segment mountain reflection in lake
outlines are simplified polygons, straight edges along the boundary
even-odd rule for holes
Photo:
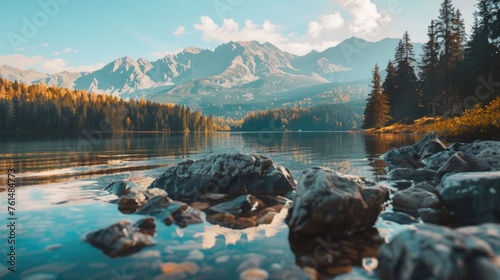
[[[310,254],[303,248],[291,247],[288,238],[288,228],[283,221],[287,213],[286,207],[278,209],[269,223],[235,229],[218,222],[189,225],[184,228],[157,222],[156,244],[130,256],[110,259],[99,250],[84,242],[83,237],[89,232],[106,227],[120,220],[135,222],[145,216],[119,213],[116,204],[108,203],[117,197],[102,190],[113,181],[129,179],[145,188],[169,166],[187,158],[198,158],[211,153],[236,152],[265,155],[289,169],[296,180],[302,169],[314,166],[324,166],[340,172],[364,176],[373,180],[385,174],[384,165],[375,158],[392,147],[414,143],[415,137],[400,135],[365,135],[357,133],[320,132],[262,133],[123,133],[104,135],[96,140],[59,136],[40,136],[20,135],[0,138],[0,170],[16,168],[16,192],[18,225],[17,274],[7,274],[5,265],[0,264],[0,276],[9,279],[135,279],[238,279],[243,271],[258,267],[267,272],[269,279],[308,279],[311,264],[304,267],[304,257]],[[361,271],[364,262],[372,256],[371,247],[362,247],[364,253],[356,254],[350,262],[340,254],[340,263]],[[0,175],[1,206],[6,209],[5,189],[7,178],[5,173]],[[329,277],[345,270],[318,268],[321,277]],[[394,230],[391,225],[383,224],[378,231],[385,238]],[[0,235],[6,236],[6,228],[0,228]],[[346,245],[347,251],[357,250]],[[5,254],[5,246],[0,253]]]

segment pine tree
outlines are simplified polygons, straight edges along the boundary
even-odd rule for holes
[[[423,46],[422,62],[421,62],[419,75],[420,79],[420,92],[421,102],[424,108],[425,113],[434,116],[436,115],[439,102],[439,80],[438,76],[439,68],[439,44],[437,40],[437,35],[435,21],[432,20],[427,33],[429,40]]]
[[[419,116],[419,110],[417,92],[418,81],[413,64],[415,61],[413,47],[409,34],[406,31],[403,38],[399,43],[395,53],[396,69],[396,75],[397,91],[395,95],[391,95],[391,101],[390,106],[393,107],[391,117],[395,120],[399,120],[406,117],[415,118]]]
[[[375,65],[373,72],[372,89],[367,100],[367,104],[365,110],[363,124],[363,128],[378,128],[382,127],[390,120],[389,111],[390,109],[386,94],[382,92],[381,79],[379,72],[379,66]]]
[[[399,104],[401,100],[398,100],[399,95],[398,92],[398,84],[395,67],[392,61],[389,61],[386,70],[387,75],[386,76],[382,86],[382,90],[387,96],[389,104]],[[391,116],[395,116],[396,114],[396,106],[391,106],[390,109],[389,115]]]

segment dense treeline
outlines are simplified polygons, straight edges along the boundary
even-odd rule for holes
[[[247,131],[259,131],[263,130],[276,131],[297,131],[301,130],[306,131],[345,131],[359,128],[362,120],[362,107],[353,106],[345,104],[328,104],[305,108],[294,107],[290,108],[279,108],[268,110],[260,111],[248,114],[244,119],[241,126],[233,129]]]
[[[80,132],[84,130],[105,129],[116,131],[212,131],[220,129],[212,116],[205,117],[198,111],[191,111],[189,107],[169,104],[163,104],[142,100],[136,101],[132,100],[128,101],[109,95],[91,93],[81,90],[73,90],[57,87],[47,87],[42,84],[26,85],[21,83],[8,81],[0,78],[0,130],[23,130]]]
[[[485,105],[500,95],[499,85],[496,81],[500,81],[500,0],[478,0],[471,35],[467,38],[463,19],[460,11],[454,7],[451,0],[443,0],[439,13],[439,17],[431,22],[428,28],[428,40],[423,47],[422,63],[415,65],[413,47],[409,34],[405,33],[396,50],[394,60],[389,62],[386,69],[387,74],[382,84],[372,84],[372,91],[369,97],[365,111],[364,122],[364,128],[378,127],[391,121],[396,122],[408,118],[413,119],[424,116],[446,116],[460,114],[478,104]],[[380,99],[387,99],[389,108],[388,113],[384,102],[380,103]],[[374,101],[375,97],[379,99],[378,103]],[[373,82],[377,80],[374,73]]]

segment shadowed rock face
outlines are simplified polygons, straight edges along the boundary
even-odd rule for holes
[[[418,210],[422,208],[434,208],[438,209],[442,207],[442,203],[438,195],[438,191],[431,185],[425,182],[423,182],[404,190],[399,192],[394,195],[393,199],[393,203],[394,211],[400,211],[409,214],[413,216],[418,217]]]
[[[145,218],[133,225],[127,221],[120,221],[106,228],[87,234],[86,241],[90,243],[95,247],[100,249],[107,255],[111,257],[119,257],[126,256],[139,251],[144,247],[154,245],[155,243],[152,237],[155,235],[155,223],[154,218]]]
[[[500,171],[494,172],[481,172],[459,173],[444,178],[438,187],[439,193],[445,204],[448,209],[456,214],[460,217],[464,224],[474,224],[490,222],[500,222]]]
[[[326,168],[317,167],[304,170],[299,179],[297,191],[292,210],[288,214],[287,221],[291,234],[302,236],[325,234],[334,237],[347,236],[371,228],[374,224],[382,208],[383,202],[388,198],[389,192],[386,188],[378,186],[359,177],[341,174]]]
[[[172,199],[186,202],[190,202],[202,200],[207,196],[213,194],[220,194],[239,195],[250,194],[257,195],[261,194],[276,195],[282,195],[295,189],[295,184],[291,175],[284,167],[274,164],[270,158],[252,155],[237,154],[216,154],[196,160],[186,160],[166,170],[164,174],[150,185],[149,188],[158,188],[163,189],[168,192]]]
[[[475,235],[475,232],[486,230],[498,234],[500,226],[496,225],[489,225],[485,228],[466,228],[462,230],[455,230],[444,227],[431,225],[417,225],[416,228],[407,230],[399,234],[388,244],[382,245],[378,254],[379,264],[377,270],[379,277],[384,280],[389,279],[407,280],[414,279],[499,279],[500,271],[495,266],[492,261],[494,254],[492,247],[489,243],[498,243],[498,237],[483,240],[484,235]]]

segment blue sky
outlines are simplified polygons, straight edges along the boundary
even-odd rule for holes
[[[426,40],[427,25],[438,15],[440,0],[231,0],[185,0],[179,1],[155,0],[143,1],[121,0],[20,0],[16,1],[3,1],[0,11],[0,65],[6,64],[24,69],[32,69],[49,73],[64,71],[87,71],[97,69],[119,57],[129,56],[135,59],[143,57],[152,61],[168,53],[175,53],[189,46],[213,49],[217,46],[228,41],[251,40],[268,41],[291,53],[302,55],[314,49],[321,51],[355,35],[370,41],[376,41],[386,37],[400,38],[407,29],[413,40],[421,42]],[[464,16],[468,32],[472,23],[475,0],[453,0],[455,7],[459,8]]]

